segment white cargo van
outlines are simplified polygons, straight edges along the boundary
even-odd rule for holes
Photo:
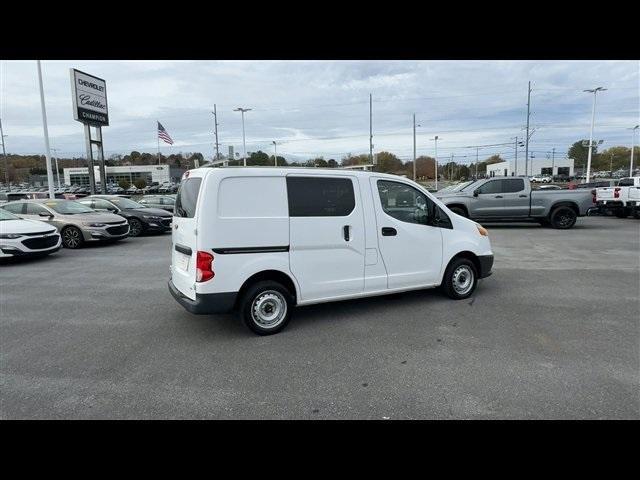
[[[453,299],[468,298],[474,291],[479,279],[491,274],[493,255],[487,231],[475,222],[455,214],[418,184],[401,177],[371,172],[333,169],[279,168],[268,167],[230,168],[203,168],[187,171],[184,175],[176,198],[172,234],[172,261],[169,288],[175,299],[190,312],[198,314],[222,313],[237,309],[245,324],[258,335],[276,333],[286,326],[294,306],[357,298],[440,286]]]

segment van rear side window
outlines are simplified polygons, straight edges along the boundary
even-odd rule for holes
[[[182,181],[175,201],[174,216],[179,217],[194,218],[201,182],[202,178],[196,177],[191,178],[188,178]]]
[[[287,177],[287,185],[289,212],[290,217],[344,216],[348,215],[355,209],[355,200],[353,184],[351,180],[347,178],[303,177]]]

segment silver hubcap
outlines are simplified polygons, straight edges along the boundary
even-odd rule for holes
[[[285,318],[287,311],[287,303],[282,294],[276,291],[270,290],[262,293],[254,299],[251,309],[253,321],[262,328],[273,328],[280,324]]]
[[[456,293],[460,295],[464,295],[468,293],[472,289],[474,281],[474,276],[473,272],[470,267],[462,265],[455,270],[453,274],[453,287]]]
[[[75,248],[79,245],[80,241],[80,235],[78,231],[74,229],[66,229],[64,235],[65,245],[71,248]]]

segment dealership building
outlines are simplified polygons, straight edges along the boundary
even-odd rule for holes
[[[144,179],[148,185],[155,181],[161,184],[164,182],[179,182],[182,175],[186,169],[179,167],[168,165],[132,165],[130,166],[105,166],[107,183],[117,184],[122,180],[132,183],[139,179]],[[89,186],[89,176],[87,167],[81,167],[77,168],[64,168],[64,184],[71,185]],[[99,167],[94,165],[94,169],[96,182],[100,181]]]
[[[529,175],[565,175],[574,176],[574,160],[570,158],[560,158],[550,159],[534,158],[529,160],[527,167],[528,172],[525,172],[525,163],[524,159],[519,159],[517,163],[517,172],[515,160],[511,160],[493,164],[487,165],[487,177],[502,176]]]

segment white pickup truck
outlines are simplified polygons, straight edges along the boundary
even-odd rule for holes
[[[620,179],[617,186],[600,188],[596,189],[596,204],[601,213],[610,211],[620,218],[625,218],[636,211],[638,200],[636,199],[638,188],[640,185],[640,176],[630,177]]]
[[[627,203],[627,206],[634,218],[640,219],[640,186],[633,187],[629,187],[629,195]]]

